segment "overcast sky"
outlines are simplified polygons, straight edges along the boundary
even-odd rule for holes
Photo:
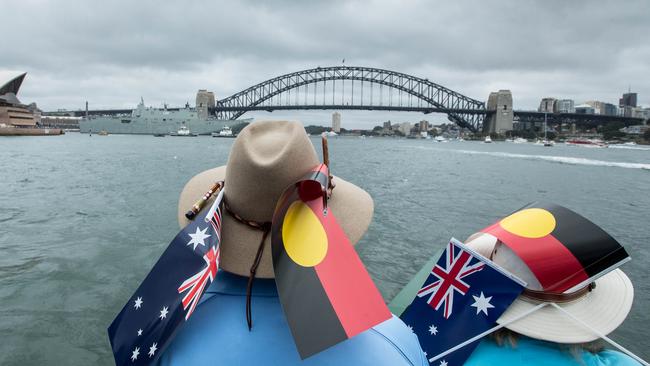
[[[219,99],[275,76],[312,67],[339,65],[344,57],[346,65],[379,67],[425,78],[476,99],[485,101],[492,90],[508,89],[512,90],[515,109],[536,109],[542,97],[572,98],[577,101],[600,100],[617,104],[620,96],[631,84],[632,91],[639,92],[639,104],[650,106],[650,1],[446,1],[373,1],[178,1],[176,6],[159,1],[70,1],[0,0],[0,22],[3,32],[0,42],[0,84],[21,72],[29,72],[18,97],[25,103],[36,102],[43,110],[80,109],[88,99],[91,108],[133,108],[142,96],[148,105],[160,106],[164,102],[173,105],[193,104],[197,89],[213,90]],[[343,127],[372,127],[383,120],[414,121],[423,118],[422,114],[342,111]],[[250,114],[256,118],[293,118],[307,123],[329,123],[331,111],[278,112]],[[423,117],[438,122],[446,120],[444,114]]]

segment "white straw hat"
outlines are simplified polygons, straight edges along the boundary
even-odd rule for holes
[[[216,181],[225,180],[225,198],[232,210],[244,219],[259,222],[270,222],[278,199],[284,190],[320,163],[314,148],[301,123],[285,121],[267,121],[252,123],[242,130],[233,143],[227,165],[204,171],[191,178],[180,194],[178,210],[178,221],[182,228],[189,222],[184,215],[187,211]],[[334,175],[333,181],[335,186],[328,204],[353,245],[357,243],[366,231],[371,221],[374,206],[372,199],[366,191]],[[229,272],[245,276],[249,275],[263,233],[239,222],[224,210],[222,227],[221,258],[220,267]],[[269,234],[266,239],[261,261],[257,269],[256,278],[274,278],[270,245],[271,239]]]
[[[552,306],[546,306],[521,319],[506,325],[508,329],[533,338],[560,343],[581,343],[593,341],[600,337],[592,330],[604,335],[608,334],[614,330],[624,321],[632,306],[634,294],[633,285],[627,276],[618,268],[595,280],[595,288],[570,301],[557,303],[561,308],[589,326],[591,330]],[[507,246],[502,244],[497,238],[489,234],[479,232],[472,235],[466,240],[466,244],[471,248],[487,258],[491,258],[496,263],[528,283],[527,289],[538,291],[540,287],[539,282],[527,267]],[[542,302],[520,295],[501,316],[496,322],[500,324],[506,323],[530,310]]]

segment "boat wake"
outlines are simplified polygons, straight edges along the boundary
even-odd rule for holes
[[[650,164],[644,163],[617,162],[574,157],[564,156],[540,155],[534,155],[520,154],[501,152],[479,151],[473,150],[456,150],[448,149],[426,148],[440,151],[461,153],[465,154],[480,155],[520,159],[548,161],[563,164],[576,165],[591,166],[612,167],[634,169],[650,170]]]
[[[613,145],[609,145],[609,148],[617,149],[636,150],[646,151],[650,151],[650,147],[645,147],[629,145],[617,145],[611,144]]]
[[[607,161],[582,158],[563,156],[539,155],[534,155],[518,154],[499,152],[491,152],[467,150],[454,150],[461,153],[470,154],[495,156],[499,157],[516,158],[532,160],[538,160],[555,162],[563,164],[592,166],[615,167],[633,169],[637,169],[650,170],[650,164]]]

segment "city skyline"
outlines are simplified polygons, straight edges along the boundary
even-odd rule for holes
[[[25,103],[36,102],[43,110],[82,109],[87,99],[92,108],[133,108],[143,96],[146,103],[153,106],[191,104],[198,89],[213,91],[218,100],[257,83],[285,73],[319,66],[348,65],[380,67],[422,77],[473,98],[486,101],[490,92],[510,88],[515,109],[536,110],[542,98],[574,99],[578,103],[594,100],[615,104],[628,89],[638,93],[640,106],[650,106],[650,84],[641,82],[641,76],[650,74],[650,65],[644,62],[650,55],[650,45],[644,35],[650,33],[650,27],[640,10],[648,6],[643,2],[626,2],[624,7],[607,2],[495,3],[431,4],[424,2],[326,2],[303,4],[298,8],[289,2],[274,3],[272,7],[252,2],[228,3],[196,2],[180,7],[160,7],[155,2],[73,3],[75,2],[11,2],[5,5],[0,20],[9,29],[21,29],[15,34],[0,40],[4,53],[0,65],[0,83],[24,72],[29,72],[19,96]],[[370,128],[384,120],[446,122],[446,115],[435,114],[340,111],[344,128]],[[243,117],[299,119],[306,124],[328,122],[333,111],[249,112]],[[28,18],[30,27],[20,27]]]

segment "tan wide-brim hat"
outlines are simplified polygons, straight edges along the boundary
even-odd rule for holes
[[[541,303],[520,295],[497,320],[497,324],[507,324],[505,327],[518,333],[534,338],[559,343],[586,343],[600,338],[593,330],[603,335],[607,335],[617,328],[626,318],[632,306],[634,294],[633,285],[625,273],[618,268],[595,280],[596,287],[592,290],[572,301],[556,304],[580,321],[579,322],[552,306],[548,305],[523,318],[508,324],[513,319],[531,310]],[[496,237],[483,233],[475,233],[466,240],[466,245],[487,258],[491,257],[492,251],[499,241]],[[534,282],[525,271],[516,270],[511,272],[527,282]],[[503,263],[499,263],[498,258],[494,258],[494,262],[508,269]],[[515,264],[515,269],[521,264]],[[587,324],[586,328],[581,322]]]
[[[233,211],[244,219],[259,222],[270,222],[278,199],[286,188],[293,184],[320,163],[315,150],[301,123],[285,121],[266,121],[252,123],[243,129],[235,140],[231,149],[227,165],[207,170],[198,174],[189,180],[180,194],[178,210],[178,220],[181,227],[186,226],[189,222],[184,215],[193,204],[217,181],[225,180],[225,199]],[[335,185],[328,205],[353,245],[357,243],[366,231],[371,221],[374,207],[372,197],[361,188],[334,175],[333,181]],[[248,276],[261,240],[263,232],[239,222],[224,210],[222,224],[220,269],[243,276]],[[271,235],[267,235],[261,261],[257,269],[256,278],[274,278],[271,251]],[[207,206],[213,202],[213,197]]]

